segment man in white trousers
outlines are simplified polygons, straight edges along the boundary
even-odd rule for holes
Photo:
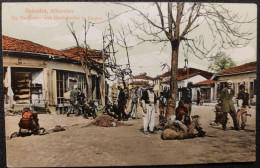
[[[144,134],[155,133],[154,130],[155,113],[156,111],[155,106],[156,108],[156,96],[153,90],[153,84],[150,84],[148,89],[144,90],[141,98],[143,113],[143,120]]]

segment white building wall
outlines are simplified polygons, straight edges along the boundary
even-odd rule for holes
[[[206,78],[201,75],[198,75],[191,77],[182,81],[184,81],[184,86],[182,87],[187,87],[188,82],[192,82],[193,84],[207,80],[207,78]]]
[[[69,63],[62,62],[52,61],[48,61],[47,65],[48,69],[58,70],[62,70],[69,71],[78,72],[85,73],[81,65],[77,64]]]
[[[217,81],[216,82],[214,99],[218,98],[217,97],[218,92],[217,89],[217,85],[221,83],[222,82],[228,82],[226,81],[231,80],[235,86],[235,96],[237,96],[238,92],[238,83],[245,83],[246,89],[248,89],[249,92],[251,88],[252,89],[251,87],[250,89],[250,82],[254,82],[254,81],[256,78],[256,72],[247,72],[249,73],[234,74],[227,76],[222,76],[218,77]],[[254,102],[257,100],[254,98],[251,100]]]

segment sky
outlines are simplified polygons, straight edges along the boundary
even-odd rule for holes
[[[127,25],[133,27],[132,19],[140,21],[144,20],[135,12],[129,10],[129,8],[117,4],[98,2],[60,2],[52,3],[43,2],[41,3],[3,3],[2,8],[2,34],[15,38],[31,41],[52,48],[59,50],[69,48],[76,45],[75,41],[69,31],[65,17],[70,17],[68,21],[74,21],[74,27],[77,35],[80,39],[81,44],[84,38],[83,20],[85,19],[90,22],[94,23],[90,28],[87,37],[87,42],[92,49],[102,49],[103,46],[102,33],[108,33],[108,23],[107,21],[108,12],[110,17],[120,14],[120,15],[111,20],[111,24],[113,28],[115,35],[118,36],[121,29],[127,30]],[[146,72],[149,76],[154,77],[163,73],[169,70],[166,66],[163,70],[161,65],[166,63],[170,66],[171,58],[171,48],[168,42],[163,49],[163,43],[153,44],[148,42],[132,47],[129,51],[129,58],[133,75],[137,75],[141,73]],[[249,62],[256,61],[256,37],[246,47],[221,50],[229,54],[234,61],[239,65]],[[224,7],[242,16],[251,19],[256,18],[257,12],[257,6],[254,4],[244,4],[224,4]],[[200,59],[193,55],[188,55],[188,67],[198,68],[206,71],[210,62],[205,59]],[[129,4],[135,7],[155,18],[157,11],[151,3],[142,3],[137,2]],[[115,44],[117,64],[126,65],[127,59],[125,49]],[[203,25],[204,21],[200,21],[201,25],[199,29],[195,31],[193,35],[197,33],[202,33],[207,36],[209,29]],[[242,30],[250,30],[256,34],[256,23],[243,25]],[[127,45],[134,45],[138,43],[138,39],[129,35],[127,38]],[[179,54],[178,65],[181,69],[184,65],[184,55],[181,50]],[[141,35],[146,38],[150,37],[139,30],[135,30],[135,33]],[[213,38],[206,36],[206,40],[210,42]],[[219,50],[215,49],[211,54],[215,53]],[[164,15],[166,8],[162,7]],[[162,3],[163,7],[167,3]],[[123,11],[129,11],[122,14]]]

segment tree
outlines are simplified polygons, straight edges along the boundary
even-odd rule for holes
[[[83,27],[84,29],[84,41],[81,45],[79,42],[79,36],[78,38],[74,27],[74,22],[67,22],[67,26],[71,33],[74,39],[75,39],[77,52],[76,55],[78,55],[82,67],[85,73],[86,82],[87,88],[87,99],[88,103],[90,101],[92,96],[90,86],[89,77],[90,69],[94,69],[98,71],[103,74],[103,78],[105,78],[106,72],[104,67],[104,63],[102,64],[94,60],[89,57],[91,53],[90,51],[91,51],[90,47],[87,42],[87,38],[86,37],[91,25],[93,25],[85,20],[84,21]],[[100,89],[102,104],[104,107],[105,98],[104,91],[103,91],[105,87],[105,79],[102,79],[100,87],[96,89]],[[105,61],[105,59],[106,53],[100,51],[103,61]]]
[[[83,59],[80,59],[80,62],[82,67],[85,72],[85,75],[87,87],[87,101],[89,102],[91,99],[91,93],[89,79],[89,67],[87,63],[88,61],[87,53],[89,46],[86,41],[86,36],[90,27],[90,24],[87,25],[87,23],[85,19],[84,22],[84,26],[83,24],[84,32],[84,41],[83,46],[80,46],[78,37],[77,36],[74,27],[74,22],[73,22],[68,23],[67,21],[67,26],[75,40],[77,48],[78,48],[78,54],[80,57],[80,52],[84,51],[83,52]]]
[[[236,66],[236,64],[232,59],[231,57],[227,55],[223,52],[218,52],[220,53],[217,53],[215,57],[210,64],[208,68],[208,69],[213,71],[215,72],[219,72],[232,68]]]
[[[179,52],[180,46],[185,55],[190,54],[202,58],[212,59],[212,57],[208,56],[212,50],[218,47],[226,49],[230,47],[242,47],[247,45],[254,37],[254,33],[247,30],[245,31],[241,28],[243,24],[253,23],[255,19],[250,20],[228,10],[221,4],[207,4],[197,2],[193,3],[176,2],[160,3],[156,2],[148,6],[150,11],[155,7],[157,11],[157,15],[153,15],[145,10],[139,9],[130,4],[122,3],[116,3],[133,10],[144,19],[131,18],[134,25],[134,29],[132,26],[128,26],[130,33],[142,42],[141,43],[145,42],[160,43],[170,43],[171,49],[171,67],[170,98],[167,109],[167,118],[174,113],[176,104],[177,86],[177,76]],[[203,25],[207,25],[210,32],[210,34],[197,30]],[[140,33],[135,33],[135,29],[141,31],[145,36],[140,35]],[[207,39],[211,39],[211,41],[206,41]],[[167,4],[167,7],[162,5]],[[210,35],[211,38],[207,37]]]
[[[112,81],[118,78],[122,78],[123,84],[126,89],[126,85],[124,79],[125,75],[132,76],[132,72],[130,66],[128,50],[128,46],[126,40],[126,36],[124,30],[118,32],[120,37],[117,37],[114,35],[113,28],[111,25],[110,20],[124,13],[129,12],[127,11],[122,13],[111,18],[108,12],[107,17],[108,17],[105,22],[108,22],[108,29],[105,28],[102,34],[103,48],[101,53],[102,59],[102,65],[89,57],[89,51],[91,51],[90,46],[87,42],[87,35],[91,25],[92,25],[93,27],[94,23],[84,20],[83,29],[84,27],[84,41],[81,45],[79,42],[79,39],[74,28],[74,22],[67,22],[67,26],[71,33],[76,43],[77,49],[77,55],[84,56],[80,60],[82,67],[85,72],[87,87],[87,95],[88,103],[91,99],[91,92],[89,82],[89,72],[92,67],[102,74],[102,78],[100,82],[100,87],[96,89],[100,89],[101,99],[102,106],[105,107],[105,78],[106,78]],[[116,60],[115,54],[116,52],[114,46],[115,37],[116,37],[118,46],[125,48],[127,55],[128,59],[128,63],[123,70],[121,65],[117,65]],[[104,23],[103,21],[95,24]],[[112,76],[115,76],[115,78],[111,79]],[[112,70],[109,73],[108,69]],[[112,72],[114,75],[111,75]]]

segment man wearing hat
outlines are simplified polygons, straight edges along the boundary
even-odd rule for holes
[[[191,113],[192,101],[192,88],[191,90],[193,83],[191,82],[190,81],[187,85],[187,87],[182,89],[182,95],[181,99],[184,103],[185,107],[187,107],[189,111],[188,110],[188,115],[189,117]]]
[[[74,84],[73,89],[70,94],[70,108],[68,112],[67,111],[67,116],[68,118],[71,113],[72,112],[77,112],[78,108],[77,107],[77,98],[78,94],[77,89],[77,85],[75,85]]]
[[[239,126],[240,118],[240,116],[242,121],[241,128],[241,129],[245,129],[244,128],[246,124],[247,107],[247,105],[250,109],[249,100],[249,95],[246,91],[245,93],[245,84],[244,86],[243,84],[239,86],[239,90],[240,90],[237,97],[238,104],[237,121],[237,125]]]
[[[119,86],[118,89],[119,89],[118,102],[118,121],[122,121],[120,120],[123,119],[125,121],[129,120],[127,118],[126,112],[125,114],[126,100],[126,95],[122,87]]]
[[[154,133],[154,126],[155,114],[156,96],[153,90],[153,83],[149,83],[149,85],[148,89],[143,92],[141,99],[143,111],[143,120],[144,134],[146,134],[147,135],[150,131],[150,133]],[[149,131],[148,129],[149,127]]]
[[[222,118],[222,126],[223,130],[226,130],[227,117],[227,113],[229,113],[231,116],[233,120],[235,130],[237,130],[239,129],[237,123],[237,113],[236,113],[234,105],[232,99],[234,95],[234,90],[230,87],[232,87],[232,82],[233,81],[229,80],[227,82],[227,87],[226,87],[222,89],[220,94],[221,108],[223,113]]]

